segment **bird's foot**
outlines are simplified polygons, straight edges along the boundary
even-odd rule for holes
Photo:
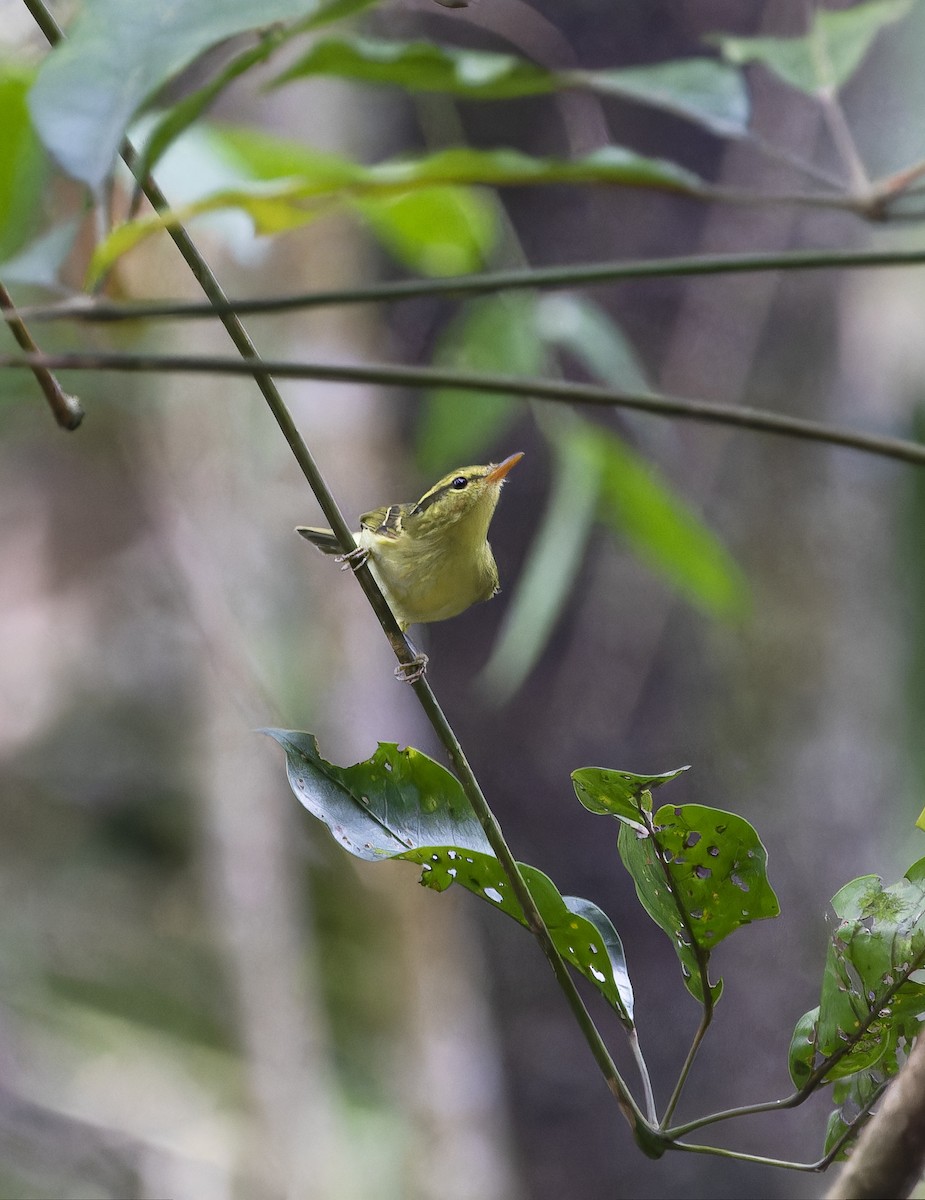
[[[405,683],[414,684],[424,676],[430,657],[419,651],[411,662],[401,663],[396,667],[394,673],[396,678]]]
[[[363,547],[356,547],[355,549],[345,554],[336,556],[334,561],[341,564],[341,570],[346,570],[351,569],[355,572],[366,563],[369,557],[369,550]]]

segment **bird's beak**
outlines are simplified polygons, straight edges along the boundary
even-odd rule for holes
[[[485,482],[490,483],[501,482],[507,474],[523,457],[523,452],[517,452],[507,458],[499,464],[493,467],[485,477]]]

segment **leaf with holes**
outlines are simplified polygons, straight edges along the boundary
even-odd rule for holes
[[[713,947],[741,925],[778,915],[780,905],[766,878],[767,853],[751,824],[737,815],[699,805],[663,806],[653,815],[651,789],[675,779],[682,771],[650,776],[587,767],[571,775],[578,798],[589,811],[614,816],[621,822],[617,845],[622,859],[634,880],[640,901],[659,926],[669,935],[677,953],[688,990],[700,1003],[713,1004],[720,998],[722,983],[709,984],[708,959]]]
[[[824,1058],[851,1046],[827,1076],[834,1079],[875,1066],[890,1074],[898,1068],[897,1052],[900,1044],[917,1034],[925,1008],[925,986],[909,978],[925,961],[925,859],[915,863],[898,883],[885,889],[879,876],[863,876],[842,887],[831,902],[840,922],[831,937],[824,970],[818,1027],[818,1051]]]
[[[368,860],[401,859],[422,865],[422,883],[440,892],[457,883],[526,925],[523,911],[457,779],[438,763],[411,747],[401,750],[393,743],[380,743],[372,758],[344,769],[321,758],[312,734],[276,729],[266,730],[286,751],[289,783],[298,799],[352,855]],[[602,993],[627,1027],[632,1027],[633,995],[619,935],[605,914],[588,900],[562,896],[548,877],[535,868],[520,864],[528,887],[560,953]]]

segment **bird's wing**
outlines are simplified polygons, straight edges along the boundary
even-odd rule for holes
[[[361,526],[377,536],[395,540],[400,537],[403,531],[403,518],[408,507],[407,505],[394,504],[376,509],[362,515],[360,519]]]

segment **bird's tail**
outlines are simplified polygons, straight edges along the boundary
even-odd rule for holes
[[[342,549],[334,534],[330,529],[311,527],[297,527],[295,531],[324,553],[334,555],[343,553]]]

